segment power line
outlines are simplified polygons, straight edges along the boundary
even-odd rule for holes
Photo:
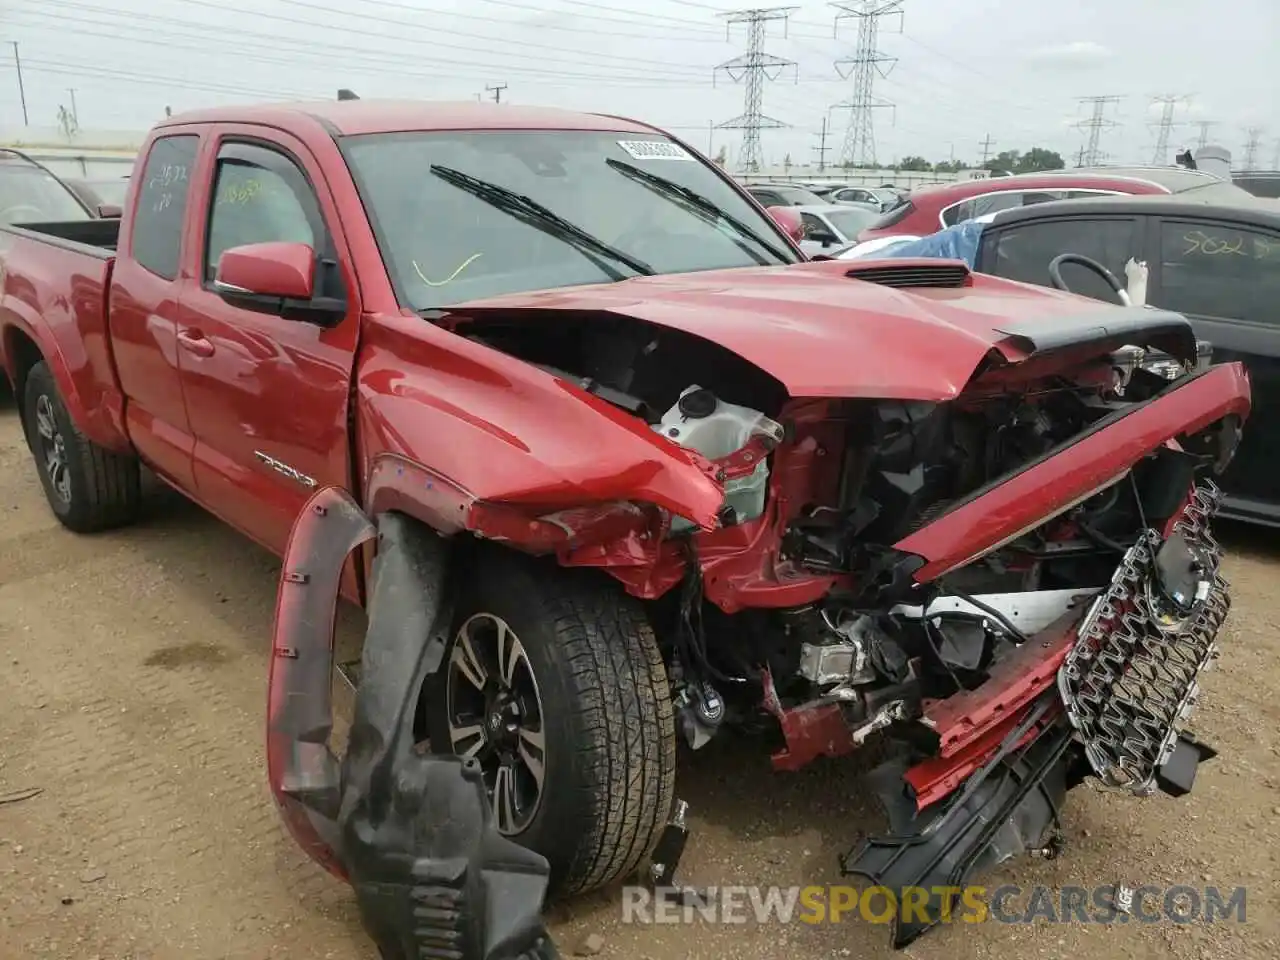
[[[985,166],[989,158],[994,142],[988,132],[985,138],[981,143],[982,151],[981,165]]]
[[[1177,105],[1190,99],[1185,95],[1161,95],[1152,98],[1152,105],[1160,104],[1161,108],[1161,116],[1159,121],[1156,125],[1158,133],[1152,164],[1161,165],[1168,163],[1167,157],[1169,146],[1170,133],[1174,125],[1174,116]]]
[[[765,79],[776,80],[787,67],[796,67],[795,62],[764,53],[763,47],[767,22],[778,20],[785,21],[796,7],[776,7],[744,10],[725,14],[727,30],[735,23],[746,23],[748,28],[748,48],[746,53],[720,64],[713,72],[713,78],[721,69],[735,82],[745,81],[744,112],[737,117],[719,124],[722,129],[743,129],[743,139],[739,157],[739,166],[745,172],[757,172],[761,164],[760,130],[765,129],[777,129],[787,125],[782,122],[766,116],[762,113],[763,86]]]
[[[487,93],[492,94],[492,98],[495,103],[500,103],[502,92],[509,87],[505,82],[497,85],[486,85],[485,89]]]
[[[1196,125],[1199,129],[1197,141],[1197,148],[1202,148],[1208,145],[1209,129],[1217,124],[1217,121],[1209,120],[1196,121]]]
[[[831,148],[827,146],[828,126],[828,118],[824,116],[822,122],[821,131],[817,135],[819,139],[819,145],[813,149],[817,155],[818,163],[818,172],[821,173],[825,171],[826,165],[826,156]]]
[[[1089,119],[1078,122],[1075,126],[1089,131],[1087,144],[1080,154],[1080,167],[1090,167],[1099,165],[1105,156],[1100,147],[1102,130],[1118,128],[1120,124],[1105,117],[1105,111],[1108,104],[1121,102],[1123,97],[1111,95],[1079,98],[1080,102],[1092,104],[1092,114]]]
[[[855,164],[876,166],[873,112],[877,109],[887,108],[897,111],[893,104],[873,93],[874,79],[878,75],[886,78],[896,59],[880,53],[877,42],[880,19],[895,15],[902,19],[901,0],[856,0],[856,2],[832,3],[837,11],[834,31],[838,36],[839,22],[844,19],[856,18],[858,26],[855,56],[836,61],[835,68],[843,79],[854,78],[854,91],[850,99],[835,106],[839,109],[848,109],[850,115],[841,157],[842,164],[849,166]]]
[[[1262,127],[1251,127],[1247,129],[1248,140],[1246,145],[1243,166],[1244,171],[1252,171],[1256,169],[1257,156],[1261,143]]]
[[[28,111],[22,72],[22,66],[19,51],[19,45],[17,41],[11,41],[18,86],[23,115],[23,119],[24,127],[29,125]]]

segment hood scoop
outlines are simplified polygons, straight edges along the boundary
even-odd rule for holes
[[[971,272],[963,261],[942,261],[935,258],[905,261],[870,260],[849,269],[845,275],[851,278],[895,288],[964,288],[972,285]]]

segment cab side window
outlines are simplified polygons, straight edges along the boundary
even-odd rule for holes
[[[1043,221],[1011,226],[996,232],[992,245],[984,248],[984,261],[989,260],[988,249],[994,253],[994,259],[983,269],[1000,277],[1045,286],[1050,286],[1049,264],[1061,253],[1075,253],[1095,260],[1112,272],[1122,285],[1126,283],[1124,266],[1132,254],[1135,225],[1131,218],[1079,218]],[[1104,280],[1092,271],[1069,262],[1060,267],[1062,278],[1071,292],[1112,303],[1119,302],[1116,294]]]
[[[220,255],[230,247],[267,242],[288,242],[308,244],[320,255],[328,248],[328,240],[316,195],[303,173],[292,160],[277,151],[251,144],[227,143],[219,151],[207,231],[204,269],[206,282],[214,280]]]
[[[134,260],[148,272],[172,281],[178,275],[185,214],[191,181],[200,139],[192,133],[162,137],[153,142],[142,173],[142,181],[133,219],[131,253]]]
[[[1187,221],[1164,221],[1161,225],[1161,260],[1156,305],[1187,314],[1280,325],[1280,233],[1268,233],[1228,224]]]

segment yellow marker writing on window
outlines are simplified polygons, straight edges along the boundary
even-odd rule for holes
[[[442,280],[434,281],[425,276],[416,261],[412,261],[412,265],[420,280],[425,284],[432,287],[437,287],[445,285],[453,281],[468,267],[483,254],[478,252],[472,255],[462,262],[449,276]]]

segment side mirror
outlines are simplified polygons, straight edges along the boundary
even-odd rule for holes
[[[122,209],[119,205],[103,203],[97,206],[97,211],[99,218],[106,219],[118,219],[122,217]]]
[[[318,261],[314,250],[309,244],[288,242],[265,242],[228,248],[220,255],[212,287],[222,299],[233,306],[328,327],[340,322],[347,314],[347,302],[341,297],[315,296],[315,278],[318,266],[337,268],[332,261]]]
[[[268,242],[231,247],[219,256],[213,287],[223,297],[249,297],[270,300],[310,300],[314,292],[315,251],[308,245],[300,243]]]
[[[790,207],[784,206],[771,206],[765,209],[770,216],[784,231],[792,240],[798,243],[802,241],[805,233],[803,223],[800,214]]]

